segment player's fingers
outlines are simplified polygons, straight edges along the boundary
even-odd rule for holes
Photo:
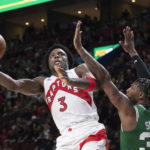
[[[131,39],[134,39],[134,34],[132,30],[131,33]]]
[[[123,33],[125,40],[127,38],[126,35],[126,28],[123,29]]]
[[[129,26],[127,26],[126,29],[126,38],[129,39]]]
[[[80,19],[77,23],[77,28],[81,29],[80,28],[82,23]]]
[[[131,39],[131,28],[129,26],[128,30],[128,34],[130,41]]]
[[[77,34],[79,32],[80,28],[80,20],[79,20],[76,25],[76,30],[75,30]]]
[[[67,75],[67,73],[63,68],[59,68],[59,70],[62,74]]]
[[[59,78],[62,79],[63,83],[64,81],[65,83],[67,78],[68,79],[67,73],[63,68],[59,68],[58,75]],[[65,80],[63,80],[64,78]]]
[[[63,76],[59,76],[59,78],[64,79],[69,79],[67,78],[69,77],[65,76],[61,75]]]
[[[59,69],[57,70],[56,71],[59,78],[62,76],[64,76],[64,75]]]
[[[57,73],[59,77],[64,76],[68,77],[67,76],[67,73],[63,68],[59,67],[56,69],[55,70]]]
[[[75,33],[76,36],[78,36],[80,32],[80,27],[82,23],[80,20],[77,22]]]

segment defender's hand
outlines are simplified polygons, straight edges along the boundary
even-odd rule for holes
[[[127,27],[123,29],[124,39],[124,41],[119,41],[120,46],[121,45],[125,52],[126,52],[130,55],[138,54],[137,53],[136,49],[135,51],[134,40],[134,34],[130,27],[127,26]]]

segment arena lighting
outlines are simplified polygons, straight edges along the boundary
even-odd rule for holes
[[[94,8],[97,12],[98,8],[97,7]]]
[[[29,26],[30,23],[29,22],[25,22],[25,25],[28,26]]]
[[[94,58],[97,59],[98,59],[102,57],[111,52],[120,46],[119,44],[113,44],[115,45],[110,45],[99,47],[94,48],[93,50]]]
[[[55,0],[0,0],[0,13],[8,11],[17,9],[30,6],[40,4],[42,3],[54,1]]]
[[[77,11],[78,14],[82,14],[82,11],[80,10]]]
[[[41,22],[45,22],[45,19],[43,18],[42,17]]]
[[[132,3],[135,3],[136,1],[137,0],[132,0]]]

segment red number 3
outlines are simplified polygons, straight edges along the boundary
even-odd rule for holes
[[[57,100],[61,103],[59,104],[63,106],[63,108],[60,108],[60,111],[63,112],[67,109],[67,104],[65,102],[65,97],[62,97]]]

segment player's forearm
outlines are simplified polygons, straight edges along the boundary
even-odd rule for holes
[[[110,78],[108,71],[103,67],[105,66],[103,66],[92,57],[83,47],[77,50],[79,54],[84,61],[88,67],[90,71],[95,77],[96,79],[100,81],[100,83],[104,82],[105,80],[109,80]]]
[[[0,85],[10,90],[15,91],[17,89],[17,85],[14,79],[13,79],[8,75],[2,72],[0,72]]]
[[[134,63],[137,73],[138,77],[141,78],[149,78],[150,80],[150,73],[147,67],[143,61],[138,54],[131,57],[133,63]]]
[[[88,88],[90,84],[88,80],[85,78],[78,78],[80,79],[74,78],[70,78],[68,82],[67,83],[68,85],[76,87],[83,89],[87,89]]]
[[[137,56],[138,55],[138,51],[137,53],[136,49],[132,48],[129,50],[128,51],[128,55],[129,53],[130,57]]]

